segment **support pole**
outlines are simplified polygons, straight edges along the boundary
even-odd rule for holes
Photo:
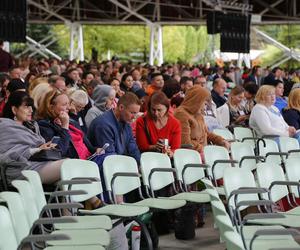
[[[81,24],[77,22],[74,22],[69,24],[70,30],[70,60],[74,60],[75,59],[83,61],[84,59],[84,53],[83,34],[82,26]]]
[[[154,24],[150,24],[150,47],[149,64],[152,65],[157,64],[159,67],[163,62],[163,46],[162,29],[161,25],[156,23],[152,23]]]

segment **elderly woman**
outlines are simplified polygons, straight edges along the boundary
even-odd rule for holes
[[[95,118],[101,115],[106,111],[112,109],[115,99],[116,93],[114,89],[111,86],[107,85],[99,85],[95,87],[95,88],[92,95],[92,99],[94,100],[94,104],[92,108],[88,110],[88,111],[85,117],[85,121],[88,129],[90,125]]]
[[[70,119],[73,123],[77,123],[77,126],[81,128],[82,131],[86,133],[87,132],[87,128],[84,120],[82,116],[81,111],[83,111],[88,103],[88,96],[86,92],[82,90],[71,89],[68,93],[69,98],[70,100],[69,113]]]
[[[6,104],[3,114],[4,118],[0,118],[0,135],[1,139],[0,154],[6,156],[10,159],[15,161],[24,163],[24,166],[19,168],[13,167],[9,167],[6,173],[9,182],[13,180],[22,178],[21,171],[27,169],[34,170],[38,172],[43,183],[48,184],[54,183],[60,179],[60,170],[63,160],[51,161],[36,161],[32,160],[35,154],[43,150],[48,150],[53,149],[56,145],[52,144],[50,140],[46,143],[44,139],[41,135],[37,123],[32,121],[33,105],[33,101],[26,92],[20,91],[16,91],[10,95]]]
[[[222,137],[218,136],[211,132],[209,132],[206,125],[202,114],[205,107],[206,100],[210,97],[210,92],[206,89],[199,86],[194,86],[187,91],[184,100],[180,106],[176,110],[174,115],[180,122],[182,130],[181,137],[181,144],[191,144],[194,150],[196,150],[201,153],[202,153],[205,145],[210,142],[214,144],[223,146],[229,149],[230,145],[226,140],[225,141]]]
[[[69,111],[69,99],[67,95],[56,90],[53,90],[46,94],[45,99],[43,103],[37,111],[38,122],[41,130],[41,134],[47,141],[51,140],[55,136],[60,138],[57,144],[61,151],[63,156],[71,158],[87,159],[92,153],[101,151],[101,149],[97,149],[93,147],[87,138],[82,130],[71,120],[70,121],[68,113]]]
[[[179,121],[172,116],[169,112],[170,104],[168,99],[163,92],[155,92],[150,98],[148,105],[148,109],[147,114],[137,119],[136,132],[136,139],[139,149],[143,152],[147,151],[164,152],[168,154],[171,158],[173,156],[173,152],[180,147],[181,143],[181,129]]]
[[[251,113],[250,118],[249,124],[256,132],[258,136],[268,135],[285,136],[289,136],[293,137],[296,132],[295,128],[288,125],[284,120],[278,108],[274,106],[275,100],[276,100],[275,87],[268,85],[262,85],[258,91],[256,96],[256,100],[257,104],[254,107]]]
[[[287,123],[289,126],[293,126],[296,130],[299,130],[300,128],[300,89],[298,88],[296,89],[294,89],[290,92],[288,100],[288,105],[286,109],[283,109],[283,115],[284,119]]]

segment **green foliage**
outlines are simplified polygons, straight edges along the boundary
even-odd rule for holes
[[[178,61],[184,60],[185,52],[185,41],[186,43],[185,36],[185,27],[181,26],[177,26],[169,27],[171,26],[167,26],[163,27],[163,44],[164,56],[164,60],[170,63],[174,63]]]

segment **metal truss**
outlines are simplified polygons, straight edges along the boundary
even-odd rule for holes
[[[292,22],[295,23],[300,23],[300,6],[297,0],[210,0],[191,0],[187,1],[171,0],[70,0],[28,0],[28,19],[29,23],[43,23],[52,24],[62,23],[69,27],[71,40],[70,45],[70,59],[75,59],[82,60],[84,57],[82,27],[83,24],[113,24],[118,25],[123,24],[146,25],[150,27],[150,51],[149,60],[150,64],[160,64],[163,62],[162,25],[200,25],[205,24],[205,20],[207,13],[213,10],[219,10],[234,13],[248,13],[261,16],[261,21],[252,24],[270,24],[279,23],[284,24]],[[290,49],[288,51],[284,50],[287,55],[298,59],[298,52]],[[247,56],[241,54],[241,58],[248,64]]]
[[[271,66],[274,67],[278,66],[287,61],[291,59],[296,59],[294,60],[300,61],[300,52],[296,51],[295,49],[289,48],[270,36],[256,28],[253,28],[254,31],[264,40],[268,43],[273,45],[280,49],[280,50],[284,52],[284,55]]]
[[[27,47],[24,51],[17,55],[15,56],[18,57],[19,57],[29,52],[31,52],[30,57],[36,55],[34,54],[38,54],[45,58],[49,59],[49,57],[55,58],[59,60],[61,60],[61,57],[52,51],[47,48],[50,45],[54,42],[58,40],[59,39],[52,38],[49,36],[40,41],[36,41],[30,37],[26,35]],[[46,41],[49,40],[45,45],[41,43]]]

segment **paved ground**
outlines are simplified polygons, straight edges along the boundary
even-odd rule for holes
[[[195,239],[186,241],[176,239],[173,233],[165,235],[159,237],[159,250],[181,250],[185,249],[192,250],[204,249],[211,250],[225,250],[225,245],[219,243],[219,235],[218,230],[213,228],[213,221],[211,212],[207,212],[205,222],[204,228],[198,228],[196,231],[196,235]]]

